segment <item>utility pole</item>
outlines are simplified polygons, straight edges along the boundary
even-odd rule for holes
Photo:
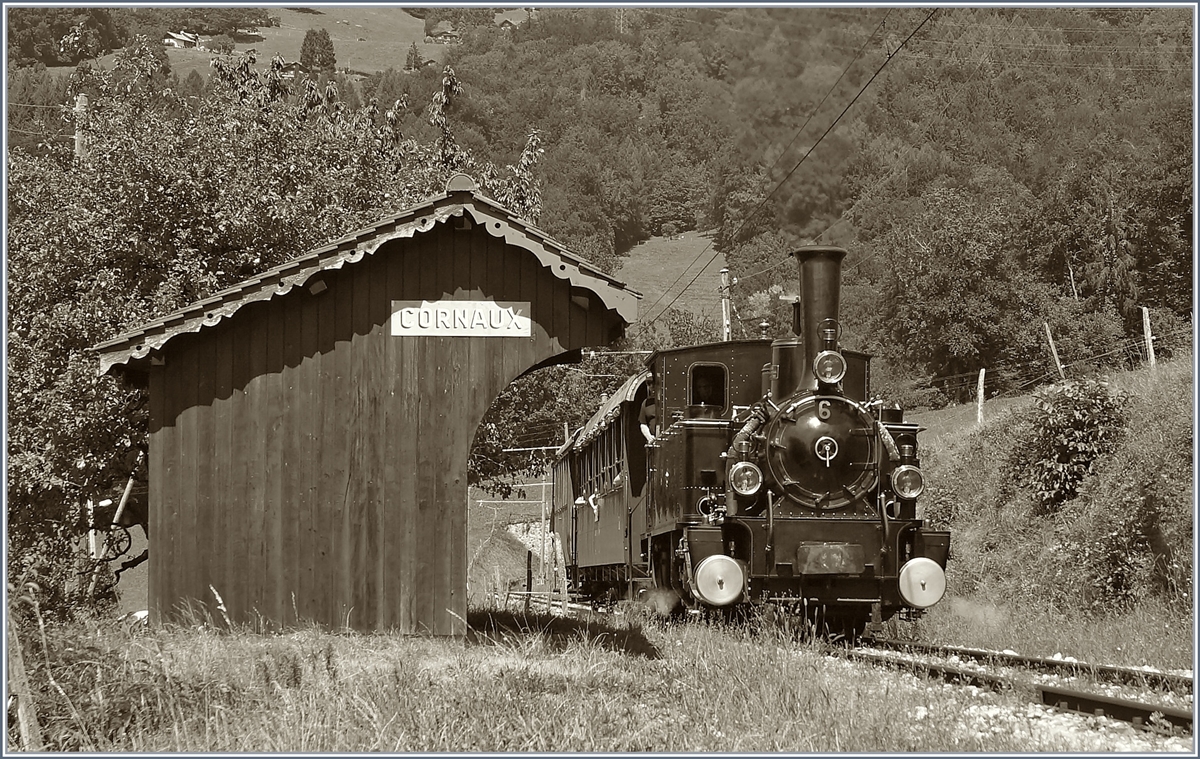
[[[617,7],[615,10],[615,17],[617,30],[619,34],[624,35],[626,30],[626,24],[625,7]]]
[[[720,271],[721,281],[722,325],[724,341],[731,341],[730,295],[729,272],[727,266]]]

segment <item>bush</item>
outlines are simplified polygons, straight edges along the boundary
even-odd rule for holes
[[[1020,483],[1034,488],[1042,513],[1053,513],[1075,497],[1084,478],[1093,471],[1093,465],[1099,457],[1114,450],[1124,424],[1122,409],[1127,397],[1122,393],[1111,393],[1106,382],[1088,379],[1051,386],[1035,393],[1035,408],[1031,438],[1027,445],[1018,449],[1013,474]]]
[[[952,532],[952,560],[947,573],[955,595],[1025,610],[1040,609],[1058,614],[1100,616],[1152,603],[1174,611],[1184,618],[1191,612],[1193,559],[1192,510],[1192,370],[1190,362],[1176,360],[1162,363],[1156,371],[1142,370],[1113,376],[1108,385],[1088,381],[1050,388],[1036,395],[1032,405],[990,418],[984,426],[930,441],[922,456],[927,474],[926,519],[937,524],[948,524]]]
[[[1082,576],[1076,580],[1085,590],[1086,601],[1092,608],[1126,607],[1149,596],[1159,596],[1181,611],[1190,611],[1192,604],[1193,538],[1192,529],[1194,486],[1192,475],[1193,428],[1191,421],[1192,373],[1190,362],[1177,361],[1161,366],[1157,372],[1143,371],[1126,376],[1131,389],[1125,415],[1128,421],[1119,449],[1095,464],[1093,476],[1079,488],[1079,499],[1061,514],[1063,539],[1084,547],[1077,558]]]

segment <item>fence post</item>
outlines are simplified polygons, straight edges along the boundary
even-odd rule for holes
[[[984,395],[985,375],[986,369],[982,367],[979,373],[977,396],[977,425],[983,425],[983,411]]]
[[[36,703],[25,671],[21,646],[17,635],[15,620],[10,617],[7,621],[7,638],[9,661],[9,675],[8,692],[16,697],[18,727],[23,750],[29,752],[39,752],[43,750],[41,731],[36,712]]]
[[[88,99],[87,95],[83,93],[79,93],[76,98],[75,112],[76,116],[75,127],[75,144],[74,153],[76,158],[83,159],[87,157],[86,145],[82,127],[83,119],[88,107]]]
[[[532,591],[532,566],[533,552],[527,549],[526,587],[526,591],[524,607],[524,611],[527,615],[530,610],[530,599]]]
[[[1143,327],[1149,365],[1152,370],[1156,368],[1156,360],[1153,343],[1153,338],[1148,307],[1142,307]]]
[[[1065,380],[1065,374],[1056,349],[1051,333],[1048,322],[1044,322],[1045,329],[1055,364],[1062,380]]]
[[[562,543],[561,539],[555,534],[554,538],[555,542],[555,547],[558,564],[560,568],[560,574],[559,579],[562,597],[562,612],[565,617],[568,609],[568,586],[567,573]]]

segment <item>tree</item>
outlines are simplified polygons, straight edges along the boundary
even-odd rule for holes
[[[1019,308],[1028,289],[1009,254],[1020,231],[1020,197],[1008,178],[981,171],[974,189],[935,186],[910,203],[891,209],[887,224],[888,232],[878,241],[876,275],[883,297],[875,322],[883,355],[936,376],[950,376],[1000,364],[1016,335],[1033,327],[1021,323]]]
[[[9,149],[18,147],[30,151],[41,151],[43,145],[72,140],[65,114],[73,106],[67,93],[68,77],[51,71],[42,66],[34,66],[11,69],[8,73],[8,82],[6,103]]]
[[[323,29],[317,30],[309,29],[306,33],[302,43],[300,54],[300,63],[311,71],[329,71],[335,67],[336,59],[333,42],[327,30]]]
[[[229,35],[221,34],[211,39],[208,46],[212,52],[220,54],[228,54],[233,52],[234,48],[234,41]]]
[[[415,42],[413,42],[408,51],[405,64],[404,69],[410,71],[420,68],[421,62],[421,57]]]
[[[118,48],[126,42],[127,32],[123,25],[116,22],[108,10],[96,8],[63,8],[32,7],[7,9],[8,31],[7,55],[10,66],[18,67],[41,63],[47,65],[75,64],[82,60],[97,57]]]
[[[81,69],[71,88],[91,93],[90,109],[82,126],[89,151],[85,161],[75,160],[70,143],[42,156],[15,149],[8,154],[8,506],[10,582],[37,569],[40,583],[62,594],[70,584],[71,529],[82,501],[116,496],[130,473],[130,453],[146,443],[145,392],[98,375],[89,347],[221,289],[349,231],[441,192],[452,172],[467,171],[477,178],[482,191],[512,205],[521,216],[536,221],[540,202],[528,177],[539,154],[535,142],[524,151],[528,160],[503,168],[479,161],[456,145],[446,113],[459,86],[449,68],[426,116],[439,125],[437,143],[420,143],[400,131],[402,105],[390,110],[378,124],[372,106],[353,111],[338,99],[336,88],[319,89],[311,79],[292,85],[280,76],[283,60],[277,56],[266,71],[255,70],[251,55],[214,58],[212,88],[190,107],[171,89],[151,86],[160,69],[153,42],[143,39],[119,54],[111,69]]]
[[[138,34],[146,34],[150,31],[168,30],[177,32],[183,30],[205,35],[225,35],[236,38],[240,33],[256,31],[259,27],[270,27],[278,24],[278,19],[270,17],[265,8],[241,7],[220,7],[208,8],[186,7],[115,8],[112,12],[115,19],[129,29],[131,37]],[[160,39],[152,35],[150,39]]]

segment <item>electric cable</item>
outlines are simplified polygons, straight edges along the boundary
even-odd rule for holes
[[[815,149],[840,121],[887,65],[924,25],[940,10],[936,7],[898,46],[895,51],[891,51],[885,60],[850,102],[788,173],[747,217],[735,232],[735,237],[746,223],[753,217],[766,201],[775,194],[782,185],[788,181]],[[700,275],[715,259],[718,254],[714,253],[710,260],[668,304],[652,319],[646,323],[647,327],[655,323],[671,306],[698,279]],[[651,307],[651,311],[665,295],[665,293]],[[707,246],[700,255],[707,251]],[[686,275],[687,268],[684,272]]]

